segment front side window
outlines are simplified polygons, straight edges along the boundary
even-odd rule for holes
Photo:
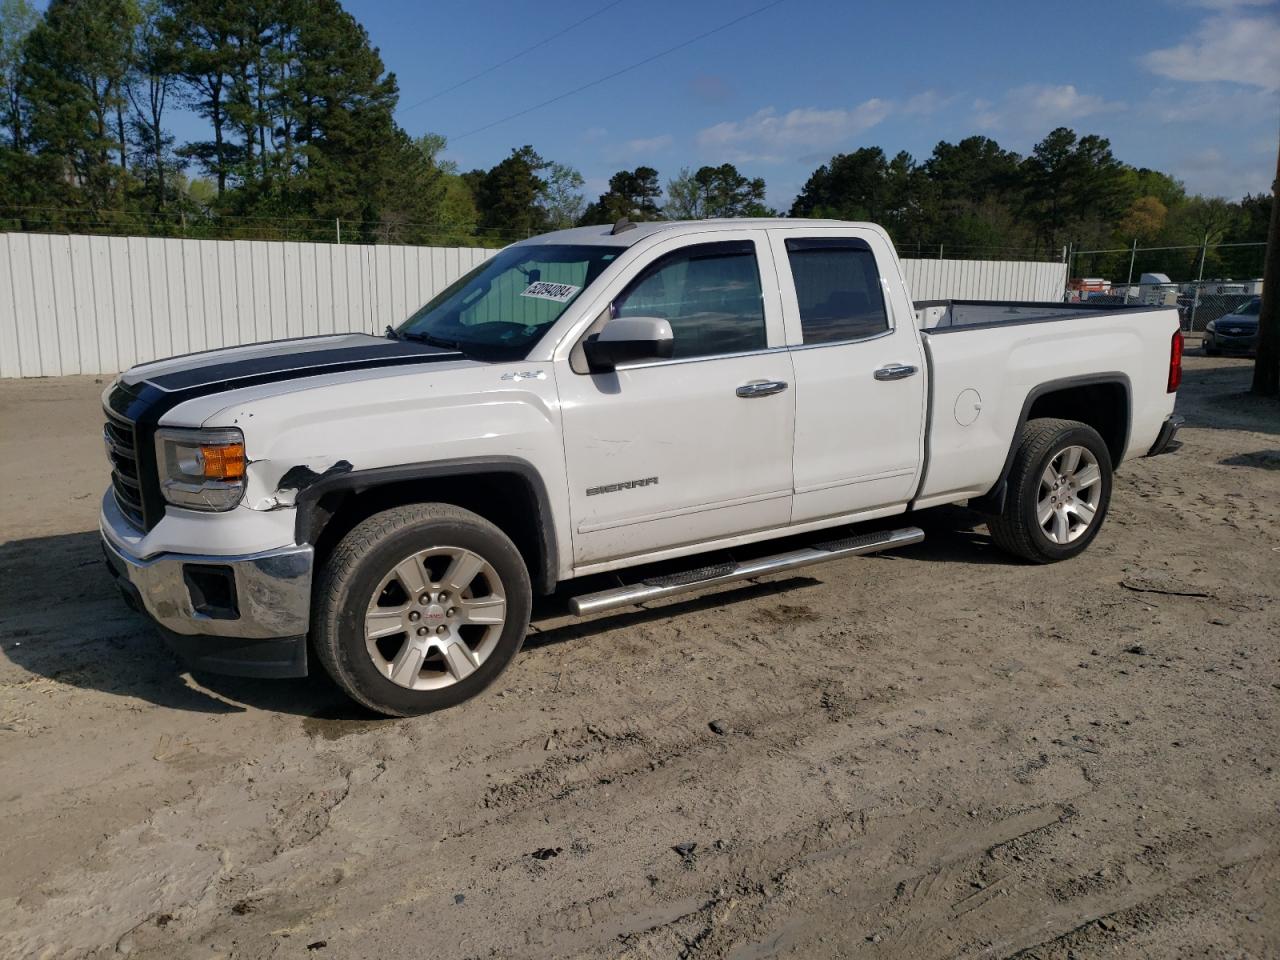
[[[799,307],[804,344],[836,343],[864,338],[888,331],[889,323],[874,254],[865,242],[852,238],[786,239],[786,247]]]
[[[729,241],[692,245],[664,255],[648,267],[611,305],[611,317],[657,317],[669,320],[674,336],[674,359],[747,352],[764,349],[767,344],[762,291],[754,243],[750,241]]]
[[[469,272],[414,313],[396,332],[402,337],[422,339],[501,359],[523,357],[578,296],[622,253],[625,248],[594,245],[556,245],[528,244],[507,248]]]

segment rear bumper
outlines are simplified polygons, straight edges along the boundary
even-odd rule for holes
[[[299,677],[307,674],[306,637],[309,625],[313,551],[310,546],[293,546],[245,556],[214,556],[168,553],[144,559],[134,556],[112,539],[104,515],[102,541],[107,566],[127,604],[153,621],[166,641],[194,670],[258,677]]]
[[[1156,440],[1146,455],[1147,457],[1173,452],[1180,448],[1181,442],[1175,439],[1178,431],[1185,421],[1185,418],[1179,415],[1170,415],[1164,422]]]

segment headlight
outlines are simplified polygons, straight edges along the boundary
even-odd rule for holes
[[[243,434],[236,428],[212,429],[160,429],[156,435],[157,459],[160,487],[166,500],[173,505],[204,511],[226,511],[236,506],[244,494],[246,461]]]
[[[1206,331],[1211,333],[1216,331],[1216,321],[1209,321],[1205,326]]]

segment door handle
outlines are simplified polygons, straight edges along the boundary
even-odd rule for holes
[[[878,381],[891,381],[904,379],[912,376],[918,371],[915,365],[892,363],[875,370],[873,376]]]
[[[741,398],[753,398],[770,396],[782,392],[788,388],[788,383],[781,381],[755,381],[736,387],[736,395]]]

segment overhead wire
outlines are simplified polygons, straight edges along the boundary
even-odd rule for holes
[[[614,0],[605,6],[565,27],[559,31],[495,64],[451,85],[400,109],[406,111],[414,109],[460,88],[513,62],[530,53],[535,51],[622,3],[624,0]]]
[[[772,1],[688,39],[680,43],[557,95],[459,135],[447,138],[450,143],[472,136],[565,99],[569,97],[623,75],[671,54],[778,6],[787,0],[772,0]]]

